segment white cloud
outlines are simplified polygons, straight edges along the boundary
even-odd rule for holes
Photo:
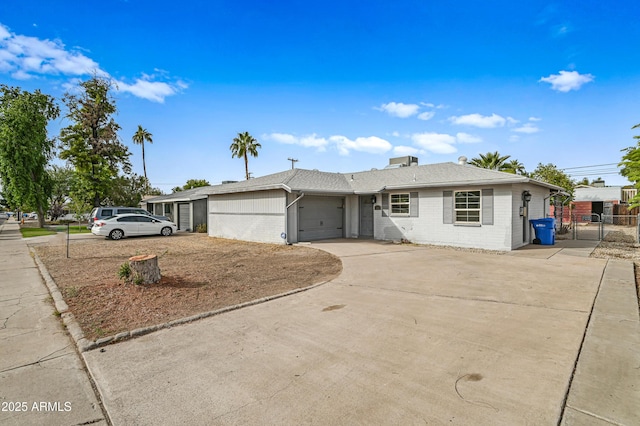
[[[559,74],[542,77],[539,82],[551,83],[552,89],[562,92],[568,92],[572,90],[578,90],[582,85],[594,81],[594,76],[590,74],[580,74],[576,71],[560,71]]]
[[[78,49],[69,49],[59,40],[40,39],[11,33],[7,26],[0,24],[0,72],[9,74],[16,79],[24,80],[42,76],[63,76],[72,78],[75,82],[77,77],[93,75],[111,79],[108,73],[100,68],[99,64],[84,54]],[[118,90],[131,93],[135,96],[157,102],[163,102],[166,97],[177,93],[188,86],[182,82],[152,81],[158,78],[154,76],[144,75],[132,84],[120,81],[111,80],[118,86]],[[69,82],[62,82],[63,87],[69,87]]]
[[[137,78],[134,84],[128,84],[123,81],[118,81],[117,84],[118,91],[123,92],[130,93],[137,97],[149,100],[154,102],[163,103],[165,98],[175,94],[179,91],[180,85],[156,81],[150,81],[146,78]]]
[[[308,147],[317,148],[318,151],[325,151],[326,147],[329,142],[325,138],[319,137],[315,134],[308,135],[301,137],[296,136],[291,134],[279,133],[263,134],[261,138],[284,144],[292,144],[299,145],[304,147]]]
[[[481,137],[465,133],[460,132],[456,134],[456,139],[458,143],[478,143],[484,141]]]
[[[440,154],[448,154],[456,152],[457,150],[454,145],[456,142],[456,137],[446,134],[432,133],[428,132],[426,133],[413,134],[411,137],[415,145],[427,151]]]
[[[391,102],[386,104],[382,104],[379,108],[375,108],[375,109],[386,112],[390,115],[401,118],[407,118],[416,114],[420,107],[416,104],[407,104],[401,103]]]
[[[12,77],[19,79],[28,79],[40,75],[57,75],[76,76],[90,74],[95,72],[101,75],[105,73],[100,70],[99,64],[78,51],[66,50],[64,44],[58,40],[41,40],[36,38],[13,34],[4,26],[0,24],[0,64],[0,70],[11,73]]]
[[[531,123],[525,123],[524,125],[518,128],[513,129],[512,131],[515,132],[529,134],[537,133],[540,129],[535,125]]]
[[[431,111],[427,111],[427,112],[420,113],[417,117],[418,119],[426,121],[429,120],[435,116],[435,112]]]
[[[521,140],[520,136],[516,135],[512,135],[509,137],[509,141],[512,142],[517,142]]]
[[[478,127],[483,128],[489,128],[502,127],[505,125],[506,119],[494,113],[490,116],[484,116],[477,114],[471,114],[460,116],[453,116],[448,119],[454,124],[461,125],[466,125]]]
[[[540,121],[543,119],[536,117],[532,117],[534,116],[528,118],[529,121],[534,122]]]
[[[412,155],[410,156],[416,155],[422,153],[424,153],[424,151],[414,147],[408,146],[395,146],[393,149],[393,154],[397,156],[405,156]]]
[[[376,136],[364,137],[359,137],[354,140],[351,140],[344,136],[336,135],[330,137],[329,140],[335,143],[340,155],[349,155],[351,150],[376,154],[385,153],[392,149],[392,145],[387,141]]]

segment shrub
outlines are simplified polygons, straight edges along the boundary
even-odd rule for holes
[[[199,233],[206,233],[207,231],[207,225],[203,223],[202,224],[198,224],[196,227],[196,232]]]
[[[131,267],[127,261],[120,266],[118,273],[118,277],[122,280],[126,282],[130,282],[132,273]]]

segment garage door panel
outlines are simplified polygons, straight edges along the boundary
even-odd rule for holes
[[[343,211],[344,199],[341,197],[315,197],[309,196],[303,198],[299,203],[298,209],[299,221],[299,241],[310,241],[343,237]]]

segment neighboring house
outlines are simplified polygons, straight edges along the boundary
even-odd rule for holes
[[[331,173],[314,170],[294,169],[245,181],[201,188],[202,193],[208,195],[208,232],[209,236],[272,243],[284,242],[291,243],[337,238],[370,238],[378,240],[406,240],[417,243],[479,248],[507,251],[526,245],[533,239],[528,219],[543,218],[549,210],[549,196],[562,188],[517,175],[475,167],[464,163],[446,163],[418,166],[414,156],[391,160],[389,168],[353,173]]]
[[[625,204],[638,192],[635,188],[628,189],[621,186],[606,186],[604,181],[599,180],[590,185],[577,185],[574,190],[574,197],[570,204],[570,208],[563,209],[563,222],[567,223],[572,221],[580,223],[596,222],[600,220],[600,215],[611,216],[615,214],[617,209],[616,205]]]
[[[207,195],[198,192],[204,188],[195,188],[166,195],[154,197],[143,200],[141,207],[156,215],[163,215],[168,217],[178,225],[178,230],[189,231],[194,231],[199,225],[207,223]]]

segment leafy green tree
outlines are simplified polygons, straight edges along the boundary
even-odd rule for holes
[[[531,178],[540,181],[552,184],[563,188],[572,198],[576,183],[564,172],[558,169],[555,165],[550,163],[545,165],[539,163],[537,167],[530,175]]]
[[[485,154],[479,154],[479,157],[475,157],[470,160],[469,164],[482,168],[500,171],[505,171],[508,167],[506,162],[510,157],[510,155],[501,156],[498,151],[493,152],[489,152]]]
[[[148,191],[148,186],[147,179],[142,176],[135,174],[131,174],[127,175],[121,175],[111,181],[110,189],[105,200],[107,204],[111,205],[132,206],[130,207],[138,206],[143,196]]]
[[[48,138],[47,125],[49,121],[59,116],[59,108],[55,103],[53,98],[37,90],[33,93],[1,84],[0,89],[0,175],[3,185],[2,190],[4,198],[13,207],[34,210],[38,213],[39,226],[44,227],[45,214],[48,209],[48,199],[51,189],[51,183],[45,167],[53,156],[55,144],[52,139]]]
[[[518,161],[518,160],[515,159],[505,163],[503,168],[502,171],[519,175],[526,176],[527,174],[526,170],[523,164]]]
[[[146,141],[153,144],[153,135],[145,129],[139,124],[136,133],[133,135],[132,139],[135,144],[141,145],[142,149],[142,158],[143,162],[144,178],[147,179],[146,164],[145,157],[145,153],[144,142]]]
[[[69,201],[73,183],[74,173],[73,169],[67,166],[59,166],[53,165],[48,171],[51,184],[51,192],[49,198],[49,214],[52,220],[55,220],[63,214],[64,207]]]
[[[207,180],[203,179],[189,179],[184,186],[181,187],[179,186],[172,189],[172,192],[179,192],[185,190],[201,187],[208,186],[210,186],[210,184]]]
[[[640,206],[640,135],[636,135],[632,137],[637,140],[637,144],[634,146],[626,148],[621,151],[625,153],[623,156],[622,161],[618,164],[621,169],[620,174],[628,179],[632,183],[635,188],[639,190],[636,196],[629,200],[629,207],[633,208]],[[640,128],[640,123],[631,128],[633,129]]]
[[[99,206],[109,192],[112,180],[117,178],[121,169],[127,174],[130,172],[129,151],[120,141],[118,134],[120,127],[112,117],[117,111],[114,99],[108,94],[113,85],[109,80],[95,76],[89,80],[79,83],[80,94],[65,93],[63,100],[68,109],[67,118],[73,123],[60,131],[61,148],[60,158],[68,161],[74,166],[77,180],[76,190],[73,194],[74,198],[82,197],[94,206]]]
[[[579,181],[576,182],[576,185],[590,185],[590,181],[589,180],[587,177],[583,177],[583,179]]]
[[[254,157],[258,157],[258,148],[261,148],[261,144],[247,132],[239,133],[237,137],[233,139],[233,143],[229,146],[232,153],[232,158],[244,158],[246,178],[249,181],[248,160],[248,154]]]

